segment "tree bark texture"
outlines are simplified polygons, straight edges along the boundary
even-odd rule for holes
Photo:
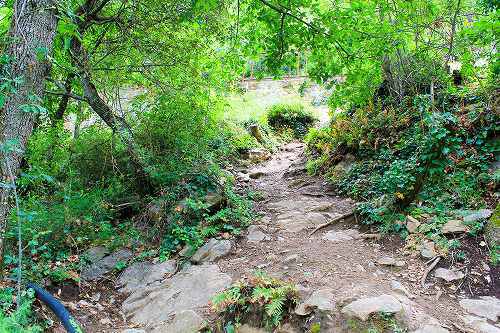
[[[21,80],[15,87],[15,91],[8,94],[3,108],[0,112],[0,139],[1,143],[15,142],[17,150],[22,152],[2,152],[0,165],[3,183],[10,183],[11,179],[7,164],[8,163],[14,177],[19,173],[21,160],[28,140],[32,132],[36,115],[32,112],[26,112],[24,105],[37,103],[35,98],[42,98],[44,90],[44,81],[50,70],[51,64],[45,60],[43,55],[51,53],[57,24],[55,4],[54,0],[16,0],[13,6],[13,14],[10,29],[8,34],[10,42],[5,53],[11,61],[2,68],[2,77],[17,78]],[[3,267],[4,238],[10,208],[8,200],[10,190],[2,186],[0,190],[0,267]]]

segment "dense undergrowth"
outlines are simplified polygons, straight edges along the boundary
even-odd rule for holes
[[[324,172],[339,191],[358,200],[357,209],[365,223],[378,225],[384,231],[401,233],[404,237],[409,236],[405,224],[407,214],[427,222],[419,230],[425,236],[436,241],[444,253],[460,247],[459,240],[449,240],[441,234],[441,228],[449,220],[460,218],[470,210],[495,206],[494,191],[499,182],[498,171],[494,173],[489,169],[498,151],[498,93],[493,90],[482,91],[459,89],[449,93],[443,93],[432,103],[429,95],[420,94],[408,98],[402,105],[386,104],[380,99],[348,112],[336,114],[328,128],[313,131],[308,134],[307,140],[310,154],[314,157],[308,165],[311,172]],[[470,234],[476,235],[482,230],[485,220],[470,222],[468,229]]]

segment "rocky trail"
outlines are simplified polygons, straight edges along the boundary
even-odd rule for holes
[[[407,253],[398,241],[389,237],[380,238],[380,234],[359,225],[353,213],[354,202],[334,195],[322,179],[306,176],[303,144],[296,142],[286,145],[270,159],[247,170],[239,170],[237,177],[240,185],[261,193],[261,199],[256,205],[257,216],[254,223],[239,239],[212,239],[189,259],[169,260],[165,262],[137,262],[132,264],[115,280],[102,280],[103,275],[120,261],[129,259],[133,254],[126,249],[109,255],[97,249],[93,257],[95,263],[83,273],[88,281],[103,281],[79,292],[88,296],[84,301],[66,303],[82,323],[86,332],[157,333],[194,333],[212,316],[208,304],[212,297],[242,277],[249,276],[257,269],[270,275],[296,284],[301,296],[301,302],[295,311],[297,317],[303,318],[301,327],[286,325],[276,332],[309,332],[310,322],[321,322],[321,332],[365,332],[352,326],[353,320],[362,323],[372,315],[382,312],[394,314],[399,323],[409,332],[430,333],[453,332],[499,332],[500,300],[494,297],[465,293],[461,287],[466,274],[477,274],[470,271],[463,272],[443,261],[422,259],[418,253]],[[245,324],[238,332],[262,332]],[[488,274],[490,269],[485,261],[479,265],[485,269],[479,274]],[[426,276],[426,271],[434,262],[436,266]],[[188,250],[182,250],[181,255],[187,256]],[[493,284],[499,283],[493,278]]]

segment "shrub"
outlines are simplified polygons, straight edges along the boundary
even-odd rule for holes
[[[495,187],[495,176],[488,173],[489,164],[494,156],[495,114],[489,110],[489,101],[471,92],[465,95],[441,94],[438,101],[431,107],[429,96],[418,95],[404,106],[383,106],[379,103],[374,103],[336,117],[329,128],[312,132],[307,136],[308,152],[313,159],[309,164],[309,170],[326,172],[334,185],[341,192],[359,200],[358,210],[364,218],[363,222],[381,224],[386,231],[404,231],[401,221],[417,206],[431,216],[436,216],[436,226],[428,230],[429,235],[439,233],[440,223],[450,218],[455,209],[477,209],[487,205],[487,190]],[[344,173],[333,172],[335,166],[347,152],[355,154],[357,159]]]
[[[282,132],[287,130],[291,130],[295,138],[302,138],[314,124],[317,120],[310,111],[305,109],[303,105],[299,104],[276,104],[268,108],[267,113],[267,119],[270,126],[279,132]]]

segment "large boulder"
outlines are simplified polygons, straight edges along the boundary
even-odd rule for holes
[[[135,291],[122,303],[122,312],[134,323],[150,327],[155,327],[161,323],[167,321],[174,315],[176,316],[186,310],[193,310],[207,305],[211,298],[229,286],[231,282],[231,277],[226,274],[221,273],[217,265],[202,265],[200,266],[192,266],[161,282]]]

